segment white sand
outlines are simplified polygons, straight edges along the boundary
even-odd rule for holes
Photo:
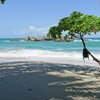
[[[33,58],[3,58],[1,59],[1,63],[4,62],[13,62],[17,61],[15,62],[24,61],[35,61],[39,62],[37,61],[44,62],[52,63],[65,64],[69,64],[76,65],[87,66],[100,67],[100,65],[91,59],[90,60],[86,59],[84,63],[83,59],[74,59],[76,58],[71,59],[67,59],[63,57],[62,58],[58,57],[60,58],[54,57],[48,57],[50,58],[46,57],[35,57]]]
[[[96,66],[86,66],[85,64],[90,65],[92,65],[88,63],[80,62],[60,59],[53,59],[49,60],[44,59],[43,58],[42,62],[38,61],[36,62],[32,61],[18,62],[14,62],[4,63],[0,64],[0,100],[99,100],[100,96],[100,68],[98,67],[94,64]],[[45,64],[43,61],[43,60],[45,60]],[[46,63],[47,62],[52,62],[50,63]]]

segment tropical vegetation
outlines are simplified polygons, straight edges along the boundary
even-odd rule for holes
[[[7,0],[0,0],[0,3],[5,4],[3,3]]]
[[[92,35],[90,34],[93,33],[95,34],[100,31],[100,17],[99,17],[92,15],[84,14],[80,12],[74,11],[67,17],[65,17],[59,21],[58,26],[54,26],[50,28],[47,36],[49,36],[49,37],[54,39],[54,40],[58,38],[61,38],[63,30],[64,31],[66,32],[65,38],[69,37],[70,36],[72,38],[77,38],[81,39],[81,40],[83,44],[83,59],[85,58],[89,58],[89,54],[93,59],[93,60],[100,64],[100,62],[97,58],[93,56],[89,50],[88,50],[84,41],[84,36],[88,34],[88,35]]]

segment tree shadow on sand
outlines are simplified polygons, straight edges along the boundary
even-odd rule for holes
[[[56,64],[52,63],[34,62],[7,62],[9,63],[4,63],[0,64],[0,100],[68,100],[99,100],[100,96],[100,68],[87,66],[72,65],[66,64]]]

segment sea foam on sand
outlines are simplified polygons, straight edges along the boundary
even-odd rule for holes
[[[60,63],[68,64],[83,65],[98,66],[98,64],[92,60],[91,56],[88,61],[88,59],[87,58],[85,62],[83,61],[82,54],[81,52],[59,52],[44,50],[39,50],[23,49],[18,49],[20,50],[15,50],[1,51],[0,54],[0,62],[4,62],[15,61],[41,61],[45,62]],[[96,54],[94,55],[98,58],[100,58],[100,54]]]

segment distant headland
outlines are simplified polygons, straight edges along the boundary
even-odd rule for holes
[[[53,39],[46,36],[39,36],[35,37],[31,36],[26,37],[26,40],[29,41],[57,41],[58,42],[62,41],[69,42],[74,40],[69,38],[66,39],[63,37],[60,39],[53,40]]]

